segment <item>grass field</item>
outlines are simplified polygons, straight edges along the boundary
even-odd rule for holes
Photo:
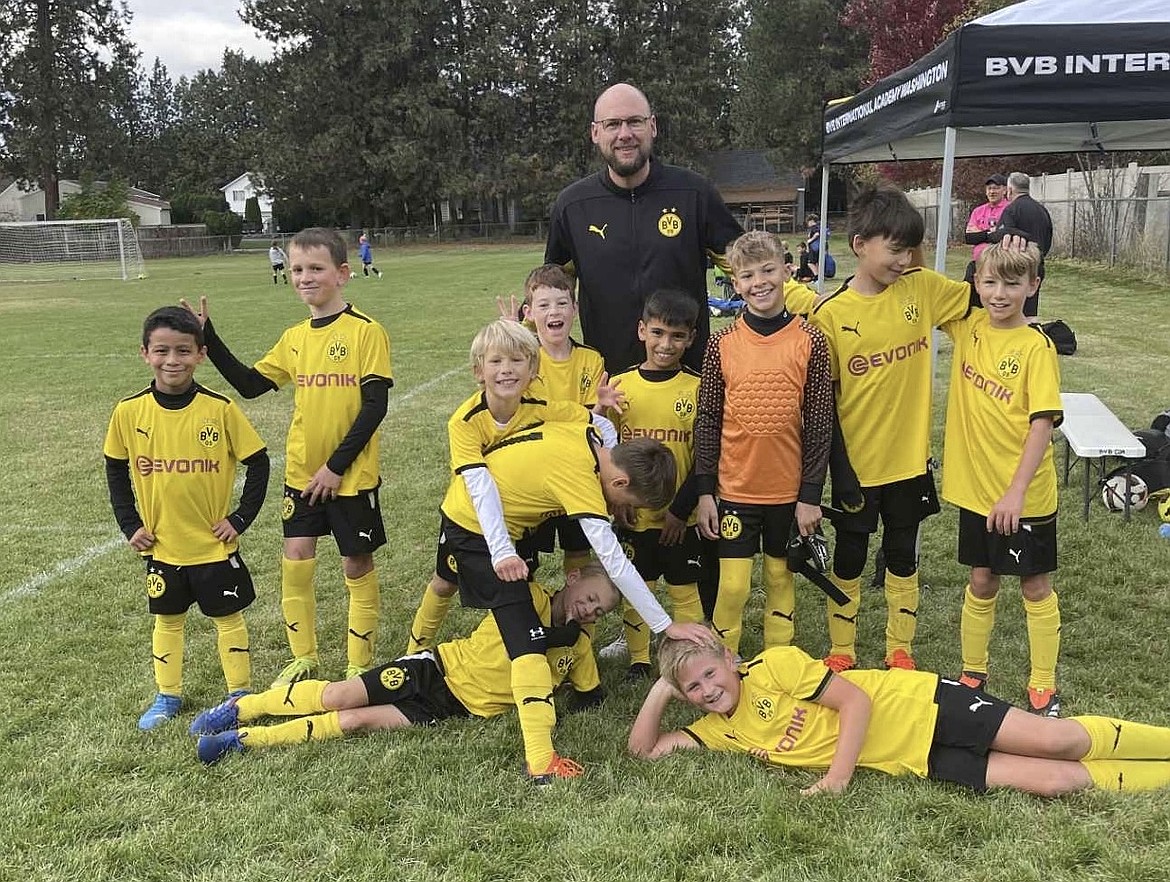
[[[1052,802],[1005,792],[984,797],[922,781],[860,771],[845,797],[802,800],[797,792],[814,773],[771,771],[743,759],[694,752],[648,766],[624,756],[625,737],[645,687],[623,684],[621,665],[602,666],[609,697],[600,710],[561,721],[558,749],[586,764],[586,777],[537,792],[522,779],[519,729],[513,717],[230,757],[210,770],[198,764],[186,728],[193,712],[223,698],[212,626],[196,612],[188,617],[184,715],[169,727],[142,735],[134,723],[153,692],[141,567],[113,525],[100,451],[113,403],[150,380],[137,351],[141,319],[157,305],[207,294],[217,327],[243,361],[255,360],[305,310],[288,287],[272,287],[263,254],[151,262],[146,281],[0,286],[3,451],[10,488],[0,499],[0,675],[0,840],[6,844],[0,880],[700,880],[1164,880],[1170,860],[1170,807],[1164,793],[1126,797],[1090,793]],[[433,564],[437,505],[447,481],[444,420],[472,388],[465,351],[474,329],[494,317],[494,295],[511,293],[541,256],[538,247],[382,250],[383,281],[353,279],[348,290],[354,303],[382,320],[391,336],[396,381],[383,431],[383,505],[391,541],[379,555],[384,615],[379,655],[387,659],[404,648],[409,620]],[[1107,712],[1170,725],[1167,624],[1170,620],[1170,543],[1158,538],[1154,512],[1139,512],[1128,525],[1095,503],[1088,524],[1080,519],[1079,471],[1061,501],[1061,569],[1056,578],[1064,622],[1060,678],[1066,713]],[[1077,356],[1061,359],[1064,390],[1097,392],[1128,425],[1142,426],[1168,405],[1170,299],[1164,287],[1119,279],[1104,268],[1055,264],[1044,287],[1043,316],[1068,320],[1081,342]],[[276,504],[292,394],[287,390],[244,404],[275,458],[269,502],[242,544],[260,595],[248,614],[256,684],[267,683],[287,656],[278,603],[279,528]],[[916,656],[924,667],[956,673],[963,569],[954,561],[955,513],[949,509],[927,523],[923,543],[923,596]],[[992,644],[993,691],[1018,701],[1027,671],[1026,638],[1017,590],[1006,587]],[[344,589],[334,547],[323,541],[317,579],[324,675],[339,676],[344,667]],[[825,649],[824,602],[807,584],[801,591],[796,640],[816,655]],[[861,663],[880,663],[885,612],[880,591],[866,591],[861,616]],[[759,602],[748,605],[744,652],[760,648]],[[454,608],[447,632],[467,633],[480,616]],[[209,364],[196,375],[205,385],[230,392]],[[600,627],[602,641],[619,630],[613,616]],[[960,275],[965,254],[955,253],[952,275]]]

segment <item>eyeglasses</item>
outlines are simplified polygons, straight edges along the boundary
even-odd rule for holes
[[[631,131],[637,133],[645,130],[651,117],[645,116],[632,116],[625,118],[608,118],[600,120],[594,120],[593,124],[599,126],[605,133],[612,134],[619,132],[623,124],[627,126]]]

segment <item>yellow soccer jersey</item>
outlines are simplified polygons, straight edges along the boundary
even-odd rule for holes
[[[795,647],[773,647],[741,666],[741,695],[735,711],[729,715],[710,713],[683,729],[708,749],[748,753],[768,763],[801,767],[826,768],[832,763],[839,734],[839,712],[815,702],[833,674],[822,663]],[[851,670],[839,675],[864,690],[872,701],[872,714],[858,764],[893,774],[913,774],[925,778],[937,711],[934,696],[939,678],[933,672],[896,670]]]
[[[447,424],[452,473],[459,474],[465,469],[484,465],[484,451],[511,435],[534,428],[545,422],[556,421],[587,423],[591,420],[590,411],[582,405],[568,400],[549,401],[547,390],[539,380],[534,380],[522,396],[520,406],[504,427],[497,423],[488,408],[485,394],[481,391],[472,396],[457,408]]]
[[[809,316],[818,296],[818,292],[804,284],[790,279],[784,285],[783,290],[785,301],[785,309],[794,315],[800,315]]]
[[[674,456],[677,469],[676,492],[691,471],[694,461],[694,420],[697,406],[699,375],[685,367],[667,379],[651,380],[639,369],[627,371],[614,378],[626,396],[625,409],[614,420],[622,442],[639,437],[651,437],[663,443]],[[637,508],[635,512],[634,530],[660,529],[664,523],[667,508],[656,510]],[[693,513],[688,523],[693,525],[697,519]]]
[[[240,409],[228,398],[197,385],[193,400],[184,408],[173,410],[159,406],[150,387],[116,404],[102,450],[108,458],[128,461],[136,506],[146,528],[155,536],[155,544],[147,553],[160,561],[179,566],[221,562],[237,549],[238,542],[222,542],[212,534],[211,527],[230,512],[237,462],[265,449],[265,445]]]
[[[276,345],[253,367],[278,386],[295,383],[294,409],[286,444],[285,484],[301,490],[336,450],[353,425],[361,408],[361,384],[372,381],[392,382],[389,339],[382,326],[350,305],[343,312],[323,320],[307,319],[284,332]],[[379,486],[379,436],[377,432],[342,477],[339,495],[351,495]]]
[[[970,289],[966,282],[955,282],[930,270],[918,268],[909,270],[876,296],[863,295],[846,286],[820,303],[811,316],[812,323],[824,333],[830,348],[831,371],[838,390],[837,405],[843,436],[853,465],[861,484],[871,488],[924,474],[930,451],[932,328],[965,316],[969,308]]]
[[[571,355],[566,361],[555,361],[541,348],[538,373],[546,388],[550,399],[573,401],[591,407],[597,403],[597,390],[604,367],[603,357],[596,349],[571,341]]]
[[[1062,417],[1059,364],[1053,344],[1039,328],[1028,325],[1013,329],[992,329],[985,311],[977,308],[967,317],[943,326],[955,343],[948,400],[943,467],[942,495],[948,502],[985,516],[1007,489],[1019,463],[1032,419],[1050,414],[1058,425]],[[1039,518],[1057,511],[1057,489],[1053,447],[1050,443],[1027,490],[1022,516]]]
[[[437,648],[448,686],[459,701],[475,716],[489,717],[506,712],[515,706],[511,685],[511,664],[494,617],[488,614],[469,637],[441,644]],[[577,692],[589,692],[600,685],[596,661],[589,636],[583,630],[573,647],[550,648],[546,652],[554,688],[568,679]],[[551,627],[551,598],[539,584],[529,583],[533,603],[542,624]]]
[[[608,520],[607,507],[598,475],[598,461],[593,445],[601,442],[594,427],[579,423],[547,423],[530,431],[514,434],[486,451],[485,461],[499,491],[507,530],[515,541],[550,518],[566,515],[571,518],[599,517]],[[465,481],[456,474],[451,482],[441,508],[448,518],[468,530],[482,533]]]

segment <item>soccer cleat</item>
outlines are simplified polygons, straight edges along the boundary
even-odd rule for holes
[[[383,278],[383,272],[381,271],[376,271],[377,276],[378,280]]]
[[[349,664],[346,669],[345,674],[345,679],[349,679],[360,676],[370,669],[369,667],[353,664]]]
[[[598,652],[598,657],[607,660],[619,659],[628,655],[628,645],[624,633],[623,634],[602,648]]]
[[[215,734],[201,735],[197,745],[197,755],[202,762],[209,765],[217,761],[229,752],[243,752],[245,748],[239,732],[235,728]]]
[[[626,682],[640,682],[651,678],[652,674],[652,670],[650,664],[646,663],[632,663],[629,667],[625,675]]]
[[[308,679],[317,669],[317,661],[309,657],[295,657],[288,663],[272,683],[270,688],[277,688],[284,687],[301,680]]]
[[[579,777],[584,774],[584,768],[574,760],[560,756],[554,753],[552,762],[547,770],[541,774],[533,774],[526,765],[526,772],[531,782],[538,786],[547,786],[551,784],[557,779]]]
[[[958,679],[959,683],[972,689],[983,691],[986,687],[988,676],[987,672],[981,672],[964,670]]]
[[[1060,703],[1059,696],[1055,689],[1035,689],[1029,686],[1027,689],[1028,711],[1036,715],[1055,718],[1060,715]]]
[[[139,717],[138,728],[143,731],[153,730],[177,716],[180,710],[182,701],[180,696],[176,696],[158,693],[150,707]]]
[[[824,657],[823,664],[835,673],[840,673],[856,668],[856,662],[853,657],[843,654],[835,654]]]
[[[238,724],[238,710],[237,706],[238,696],[230,696],[227,700],[216,706],[197,715],[189,727],[189,735],[212,735],[236,728]]]
[[[917,670],[917,666],[914,660],[910,654],[904,650],[899,648],[894,650],[892,654],[885,660],[885,668],[892,669]]]

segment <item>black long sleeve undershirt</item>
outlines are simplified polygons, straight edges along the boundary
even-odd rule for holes
[[[204,337],[208,356],[214,365],[221,374],[244,399],[256,398],[267,392],[277,390],[277,385],[254,368],[244,364],[237,359],[214,329],[211,319],[207,319],[204,328]]]

